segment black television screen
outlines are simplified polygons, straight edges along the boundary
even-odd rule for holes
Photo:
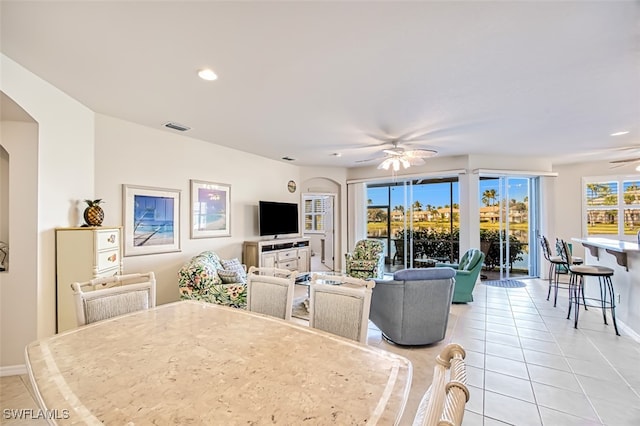
[[[289,234],[297,234],[299,230],[298,204],[292,203],[265,201],[259,201],[259,236],[275,236]]]

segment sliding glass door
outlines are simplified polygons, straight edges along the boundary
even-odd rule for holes
[[[371,185],[367,186],[368,210],[367,237],[382,240],[386,247],[388,270],[425,266],[428,258],[440,261],[458,260],[459,210],[458,179],[411,179],[407,180]]]
[[[538,178],[534,177],[502,176],[480,176],[480,233],[481,249],[485,255],[485,271],[482,273],[490,279],[507,279],[515,277],[528,277],[537,275],[535,258],[537,251],[535,231],[537,229]]]

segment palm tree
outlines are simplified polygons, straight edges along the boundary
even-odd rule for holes
[[[587,186],[587,203],[591,205],[599,204],[596,200],[602,197],[604,197],[610,194],[611,190],[609,186],[605,184],[589,183]]]
[[[482,199],[483,204],[488,207],[491,206],[495,205],[496,195],[496,190],[494,189],[488,189],[483,192]]]
[[[422,203],[421,205],[420,201],[416,200],[413,204],[413,209],[416,211],[421,211],[422,209]]]

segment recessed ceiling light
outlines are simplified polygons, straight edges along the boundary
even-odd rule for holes
[[[343,156],[342,155],[341,153],[335,152],[337,153],[333,153],[332,156],[339,157]]]
[[[629,131],[622,131],[618,132],[610,134],[610,136],[619,136],[624,135],[629,133]]]
[[[207,69],[202,69],[198,71],[198,75],[201,79],[205,80],[210,81],[216,80],[218,77],[213,70],[206,68]]]

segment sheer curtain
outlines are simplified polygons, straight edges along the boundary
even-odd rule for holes
[[[367,200],[366,183],[362,182],[350,183],[347,186],[347,251],[351,250],[357,241],[367,237],[367,218],[365,213],[367,206]]]

